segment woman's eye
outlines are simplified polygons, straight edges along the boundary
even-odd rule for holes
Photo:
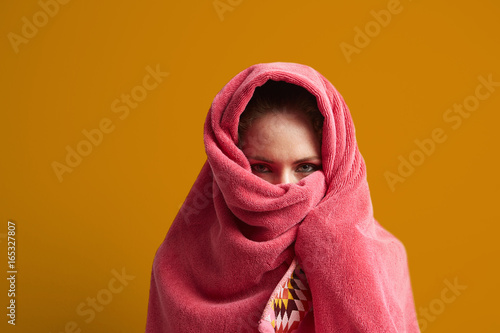
[[[297,169],[298,172],[305,172],[303,173],[311,172],[315,171],[319,169],[319,167],[313,164],[301,164]]]
[[[260,173],[265,173],[270,171],[268,167],[262,164],[255,164],[251,166],[253,172]]]

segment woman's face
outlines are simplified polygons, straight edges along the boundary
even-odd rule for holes
[[[321,160],[320,143],[309,120],[306,115],[296,111],[283,113],[269,113],[254,120],[243,139],[242,151],[250,162],[253,173],[263,179],[273,184],[290,183],[296,183],[313,172],[321,169]]]

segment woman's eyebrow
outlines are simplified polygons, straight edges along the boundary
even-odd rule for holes
[[[262,161],[268,163],[274,163],[274,162],[261,156],[249,156],[248,159],[250,159]],[[321,159],[317,156],[312,156],[304,158],[303,158],[293,162],[295,164],[310,160],[319,160]]]
[[[321,159],[317,156],[311,156],[309,157],[303,158],[298,160],[293,163],[299,163],[310,160],[319,160]]]
[[[268,163],[273,163],[273,161],[267,159],[261,156],[250,156],[246,158],[249,159],[250,159],[262,161]]]

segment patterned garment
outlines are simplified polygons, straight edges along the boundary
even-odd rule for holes
[[[261,318],[261,324],[259,327],[260,332],[290,333],[296,330],[308,312],[312,311],[312,300],[311,295],[304,272],[300,267],[295,258],[291,265],[278,285],[271,296]]]

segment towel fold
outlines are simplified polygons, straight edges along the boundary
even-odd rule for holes
[[[207,160],[155,256],[152,272],[146,332],[259,332],[259,323],[269,298],[296,258],[306,275],[313,303],[313,316],[305,329],[309,332],[419,332],[414,305],[405,249],[401,242],[382,227],[374,218],[364,162],[357,145],[354,126],[348,108],[341,96],[329,81],[311,67],[299,64],[279,62],[254,65],[242,71],[227,83],[214,99],[205,121],[204,136]],[[318,107],[324,117],[322,137],[322,168],[294,184],[274,185],[252,174],[249,162],[238,146],[238,120],[256,88],[269,80],[284,81],[304,87],[316,97]]]

